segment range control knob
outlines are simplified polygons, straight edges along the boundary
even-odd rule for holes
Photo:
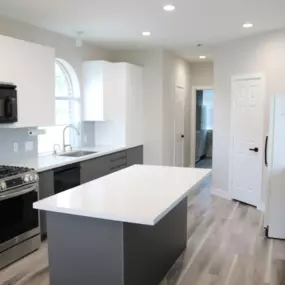
[[[0,184],[0,188],[1,190],[5,190],[7,187],[5,182],[1,182]]]
[[[31,181],[31,175],[28,174],[23,177],[24,182],[28,183],[29,182]]]

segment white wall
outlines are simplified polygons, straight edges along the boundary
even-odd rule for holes
[[[184,156],[184,165],[189,167],[190,161],[190,103],[191,91],[190,64],[186,61],[180,58],[174,54],[166,51],[164,51],[163,56],[163,165],[173,165],[174,151],[174,128],[175,106],[175,86],[184,87],[186,96],[185,101],[185,133]]]
[[[83,60],[109,59],[109,52],[105,49],[98,48],[92,45],[84,43],[82,49],[77,48],[75,45],[75,39],[70,38],[53,32],[36,27],[32,25],[6,18],[1,16],[0,19],[0,34],[36,43],[55,48],[56,57],[61,58],[69,62],[75,70],[80,80],[81,77],[81,64]]]
[[[194,62],[196,63],[191,63],[191,78],[192,86],[213,86],[214,82],[214,76],[213,63],[211,62]]]
[[[116,62],[126,62],[142,66],[143,68],[144,111],[144,163],[149,164],[160,165],[163,163],[162,144],[163,109],[162,105],[163,75],[163,50],[153,50],[146,51],[119,51],[113,52],[112,60]]]
[[[113,61],[124,61],[138,65],[144,66],[143,74],[144,98],[144,133],[145,137],[144,160],[146,164],[165,165],[173,165],[174,139],[174,106],[175,84],[185,88],[186,94],[185,138],[185,165],[189,166],[190,148],[190,67],[189,63],[170,52],[158,49],[154,49],[146,51],[122,51],[113,53]]]
[[[214,130],[213,161],[213,187],[217,190],[227,192],[229,184],[229,158],[230,136],[230,120],[231,116],[230,101],[230,80],[233,75],[258,73],[264,72],[266,79],[266,92],[265,123],[265,131],[264,136],[268,132],[269,118],[269,98],[276,93],[285,93],[285,30],[273,32],[241,40],[230,42],[217,47],[215,54],[214,76],[215,80],[214,89],[215,87],[214,106]],[[266,172],[264,172],[264,178],[266,181]]]

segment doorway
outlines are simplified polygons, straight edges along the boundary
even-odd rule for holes
[[[252,75],[254,76],[236,77],[232,77],[232,91],[231,98],[232,102],[231,125],[231,131],[230,182],[229,189],[230,187],[231,198],[256,206],[260,203],[261,199],[262,183],[263,159],[264,145],[263,146],[264,132],[264,106],[265,94],[264,79],[263,75]]]
[[[205,168],[212,169],[212,160],[213,138],[213,119],[214,97],[214,90],[211,88],[195,88],[194,91],[193,105],[195,109],[193,113],[194,117],[192,126],[192,130],[194,130],[194,138],[192,146],[192,165],[197,168]]]

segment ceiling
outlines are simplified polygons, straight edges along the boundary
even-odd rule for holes
[[[285,27],[285,0],[279,0],[156,0],[51,0],[47,1],[31,0],[0,0],[0,12],[6,16],[26,22],[63,34],[74,37],[77,31],[84,31],[83,39],[111,48],[128,49],[141,49],[149,47],[162,47],[172,50],[188,59],[193,60],[197,59],[199,54],[204,54],[211,58],[213,46],[226,41],[262,32]],[[161,8],[168,3],[174,4],[177,8],[172,12],[166,12]],[[255,25],[250,29],[243,29],[242,24],[248,21]],[[144,31],[151,31],[151,37],[145,37],[140,34]],[[200,43],[204,45],[199,50],[196,45]]]

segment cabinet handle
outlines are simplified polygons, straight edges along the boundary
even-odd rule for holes
[[[114,167],[111,167],[111,171],[114,170],[122,168],[125,168],[126,166],[126,164],[122,164]]]
[[[109,160],[112,162],[118,161],[123,159],[126,160],[126,156],[122,156],[124,157],[121,157]]]

